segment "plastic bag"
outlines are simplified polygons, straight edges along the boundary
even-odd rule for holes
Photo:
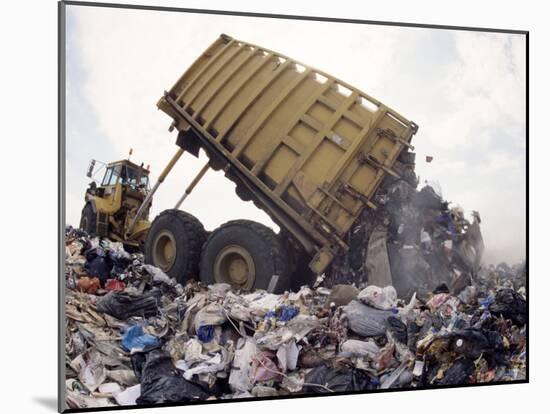
[[[138,405],[147,404],[154,404],[186,401],[198,399],[205,399],[210,396],[203,388],[203,387],[180,376],[177,370],[173,365],[169,354],[158,350],[153,350],[147,354],[147,359],[142,371],[141,392],[140,396],[136,401]]]
[[[110,292],[99,300],[97,304],[97,310],[101,312],[106,313],[120,320],[125,320],[132,316],[138,316],[147,317],[156,316],[159,311],[161,292],[155,289],[140,296],[133,296],[124,292]]]
[[[398,318],[394,316],[389,316],[387,320],[388,326],[390,331],[395,339],[400,343],[407,344],[408,334],[407,330],[407,326]]]
[[[107,378],[107,373],[105,367],[102,362],[100,354],[94,349],[91,348],[83,354],[80,355],[71,362],[71,368],[77,372],[81,383],[91,392],[95,391]]]
[[[206,374],[210,373],[214,374],[220,371],[224,370],[229,363],[232,356],[228,351],[223,348],[221,348],[220,352],[215,354],[214,356],[197,365],[192,368],[188,367],[185,361],[179,361],[176,363],[176,367],[183,370],[185,379],[189,380],[195,375]]]
[[[231,388],[235,391],[245,392],[251,389],[252,386],[251,381],[251,363],[253,356],[259,352],[255,341],[249,338],[240,338],[237,344],[237,349],[235,353],[228,382]]]
[[[297,307],[291,306],[283,306],[280,312],[280,316],[278,318],[279,322],[280,321],[286,322],[292,319],[299,314],[299,310]]]
[[[504,345],[501,336],[496,332],[483,329],[469,328],[450,333],[446,338],[450,338],[449,349],[469,359],[474,360],[483,355],[486,359],[491,357],[492,355],[502,353],[504,350]]]
[[[279,366],[283,372],[292,371],[296,369],[299,353],[300,350],[295,341],[291,340],[290,342],[282,346],[278,349],[276,354],[278,361]]]
[[[252,379],[253,383],[261,382],[265,382],[273,379],[278,380],[280,376],[277,366],[273,360],[273,354],[267,351],[263,351],[255,355],[252,359]]]
[[[92,276],[100,279],[100,281],[104,283],[110,276],[111,271],[113,267],[113,262],[108,256],[100,255],[90,257],[91,253],[86,254],[88,260],[85,266],[87,273]]]
[[[122,343],[122,347],[128,351],[132,353],[139,352],[145,352],[154,348],[158,346],[159,342],[158,338],[152,335],[144,333],[142,327],[138,325],[134,325],[127,329],[123,336]]]
[[[198,328],[197,332],[197,336],[200,341],[206,343],[211,342],[214,337],[214,333],[215,333],[213,325],[203,325]]]
[[[212,303],[199,310],[195,316],[194,322],[195,332],[198,333],[201,327],[206,326],[220,325],[226,322],[227,318],[223,308],[220,304],[216,303]]]
[[[368,386],[370,385],[370,379],[366,373],[357,369],[338,369],[324,365],[320,365],[309,372],[306,376],[305,381],[308,385],[304,386],[304,392],[324,393],[328,392],[327,388],[333,392],[362,391],[373,388]],[[318,384],[319,386],[311,385]]]
[[[385,334],[387,327],[387,318],[393,315],[392,311],[379,310],[365,305],[358,301],[352,301],[350,304],[343,308],[344,312],[347,316],[350,330],[362,336],[370,337],[375,336],[379,336]]]
[[[140,396],[141,392],[141,385],[137,383],[137,385],[127,388],[123,391],[119,392],[113,394],[113,396],[116,401],[120,406],[131,405],[136,405],[136,399]]]
[[[512,320],[513,323],[519,326],[525,325],[527,318],[527,301],[518,293],[517,293],[512,289],[502,289],[496,292],[495,300],[489,307],[490,312],[496,315],[502,315],[504,318]]]
[[[368,357],[373,358],[379,353],[380,349],[373,340],[365,341],[356,340],[352,339],[347,339],[341,346],[341,352],[343,356],[349,356]]]
[[[443,377],[438,383],[442,385],[447,385],[464,384],[468,383],[469,379],[475,370],[475,366],[473,361],[466,359],[459,359],[446,371]]]
[[[371,306],[377,309],[386,310],[390,309],[396,305],[397,296],[397,292],[393,286],[386,286],[382,288],[378,287],[379,286],[369,285],[358,294],[358,299],[367,305]]]

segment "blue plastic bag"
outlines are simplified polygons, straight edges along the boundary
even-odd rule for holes
[[[299,314],[299,310],[297,307],[291,306],[284,306],[281,311],[281,313],[278,319],[284,322],[288,321],[292,319]]]
[[[214,335],[214,326],[210,325],[205,325],[198,328],[197,335],[199,340],[204,343],[208,343],[209,342],[213,339]]]
[[[292,319],[299,314],[299,309],[294,306],[286,306],[286,305],[279,308],[275,311],[269,311],[264,315],[264,319],[269,319],[273,317],[282,322],[286,322]]]
[[[122,343],[122,347],[126,350],[132,352],[144,352],[152,349],[158,346],[159,342],[158,338],[152,335],[144,333],[142,327],[139,325],[134,325],[127,329],[123,336]]]
[[[489,309],[490,305],[495,301],[495,297],[492,295],[488,295],[487,297],[480,299],[479,298],[479,303],[482,308],[485,309]]]

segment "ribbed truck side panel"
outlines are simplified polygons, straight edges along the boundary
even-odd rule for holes
[[[334,253],[336,248],[346,248],[345,235],[366,204],[375,207],[371,199],[386,173],[396,175],[392,168],[399,154],[410,142],[417,129],[416,125],[365,93],[327,74],[272,51],[222,35],[197,60],[159,102],[159,107],[175,119],[179,129],[193,128],[248,178],[265,196],[301,227],[312,241],[316,250],[325,249]],[[269,203],[259,203],[270,213]]]

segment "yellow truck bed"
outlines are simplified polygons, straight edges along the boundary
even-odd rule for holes
[[[371,199],[385,174],[398,175],[391,169],[403,148],[411,147],[410,142],[417,129],[416,125],[369,95],[323,72],[267,49],[221,35],[192,65],[158,103],[158,107],[174,119],[174,125],[181,131],[192,131],[208,155],[225,159],[231,178],[252,193],[254,201],[295,237],[314,258],[310,266],[319,274],[338,252],[347,249],[345,235],[365,206],[376,208]]]

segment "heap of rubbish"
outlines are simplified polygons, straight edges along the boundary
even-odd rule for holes
[[[379,208],[365,210],[350,231],[347,242],[350,247],[349,253],[336,259],[327,275],[326,285],[330,286],[339,283],[367,284],[382,286],[394,286],[400,298],[410,298],[412,294],[427,295],[444,282],[453,295],[457,295],[467,286],[471,286],[481,267],[481,260],[485,248],[480,228],[481,218],[478,212],[472,212],[472,222],[466,219],[462,208],[443,199],[438,184],[426,185],[418,192],[418,179],[414,171],[415,153],[403,152],[394,167],[403,180],[387,176],[374,197],[374,202]]]
[[[227,284],[204,285],[191,279],[184,287],[155,267],[144,263],[142,253],[127,253],[120,243],[94,237],[69,226],[66,230],[65,275],[65,307],[66,403],[69,408],[84,408],[326,393],[355,392],[382,389],[410,388],[523,380],[526,374],[526,265],[480,267],[483,243],[479,229],[479,214],[470,222],[464,219],[462,211],[448,206],[429,185],[419,191],[401,181],[383,186],[377,195],[380,209],[359,221],[350,236],[351,253],[339,259],[330,272],[318,279],[314,286],[278,295],[261,290],[250,292],[235,291]]]

